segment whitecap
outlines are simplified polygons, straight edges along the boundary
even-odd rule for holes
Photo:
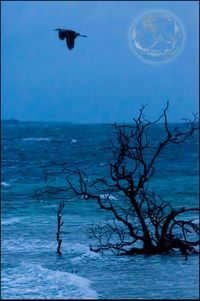
[[[98,165],[101,167],[106,166],[108,164],[105,162],[103,162]]]
[[[67,250],[67,253],[72,254],[73,254],[73,258],[71,258],[71,262],[77,264],[81,262],[83,262],[83,260],[99,260],[101,259],[101,255],[100,253],[92,252],[89,247],[90,246],[79,243],[74,243],[76,244],[67,245],[65,249]]]
[[[2,298],[13,298],[44,299],[97,299],[98,297],[97,292],[90,288],[91,283],[89,279],[78,276],[78,275],[67,272],[49,269],[39,264],[28,264],[24,262],[19,266],[14,268],[6,271],[6,273],[2,270]]]
[[[26,141],[51,141],[51,139],[49,138],[41,137],[35,138],[37,137],[27,137],[29,138],[24,138],[21,140]]]
[[[10,225],[16,223],[20,223],[23,218],[24,217],[18,218],[20,217],[12,217],[14,218],[10,218],[6,220],[1,219],[1,225]]]
[[[197,224],[198,226],[199,222],[200,222],[198,216],[197,218],[193,220],[193,223]]]
[[[48,208],[46,209],[53,208],[57,208],[59,206],[55,204],[49,205],[50,204],[46,205],[43,205],[43,208]],[[41,201],[43,201],[42,199]]]
[[[116,200],[118,199],[110,194],[103,194],[99,196],[101,197],[99,198],[103,199]]]
[[[14,240],[15,239],[7,239],[5,238],[2,242],[2,249],[6,251],[25,252],[32,252],[33,248],[35,251],[37,250],[41,252],[51,252],[55,250],[55,243],[56,242],[52,241],[37,239],[30,238],[24,237],[22,234],[22,236]],[[16,218],[15,221],[13,217],[13,220],[1,221],[2,225],[8,225],[16,223],[20,223],[21,220]],[[63,245],[62,243],[62,247],[63,249]]]
[[[1,186],[8,187],[11,185],[6,182],[1,182]]]
[[[75,139],[73,139],[69,142],[72,143],[76,143],[78,141]]]
[[[72,254],[70,255],[75,257],[74,258],[78,256],[80,257],[83,256],[81,255],[86,256],[91,259],[94,257],[99,257],[100,255],[100,253],[97,253],[90,251],[90,247],[88,243],[86,242],[85,244],[78,242],[71,241],[70,243],[66,241],[63,241],[63,251],[65,251],[67,255],[68,254]]]

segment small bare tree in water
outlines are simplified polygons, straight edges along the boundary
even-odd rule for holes
[[[152,254],[163,254],[173,252],[176,248],[187,258],[188,253],[199,253],[194,247],[199,245],[199,226],[191,216],[195,212],[199,212],[199,208],[172,208],[171,204],[165,201],[149,188],[149,182],[154,174],[155,168],[155,164],[163,150],[169,145],[174,144],[180,144],[185,142],[187,138],[191,137],[195,131],[199,129],[199,123],[198,116],[195,114],[193,120],[184,119],[186,123],[184,128],[171,128],[168,122],[167,117],[168,103],[162,114],[158,119],[152,122],[147,120],[144,116],[144,110],[145,106],[142,106],[138,117],[133,119],[133,124],[115,124],[116,134],[116,140],[111,142],[110,150],[114,159],[109,164],[109,172],[107,176],[93,180],[90,179],[86,173],[78,169],[69,169],[63,165],[63,169],[61,173],[65,174],[67,186],[63,188],[48,187],[39,193],[57,194],[64,191],[67,193],[70,191],[75,195],[86,200],[96,200],[100,208],[110,213],[112,217],[103,224],[94,223],[90,228],[89,233],[94,242],[90,249],[96,252],[102,252],[106,250],[110,250],[117,255]],[[151,139],[150,129],[162,122],[163,129],[163,138],[158,141]],[[190,217],[186,218],[188,212]]]
[[[56,235],[57,241],[57,251],[56,253],[60,255],[61,255],[61,251],[60,248],[61,250],[62,239],[60,237],[61,232],[61,228],[64,222],[62,221],[62,217],[61,215],[62,211],[64,208],[64,203],[61,202],[59,205],[57,212],[57,231]]]

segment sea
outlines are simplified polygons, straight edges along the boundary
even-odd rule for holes
[[[76,124],[60,122],[10,122],[2,123],[1,130],[1,299],[187,299],[199,299],[199,255],[191,255],[186,262],[183,256],[178,252],[168,255],[161,255],[147,256],[143,255],[127,256],[117,256],[112,253],[95,253],[90,250],[91,239],[88,234],[88,229],[92,223],[102,222],[107,217],[107,213],[100,209],[96,201],[74,197],[66,194],[61,200],[58,196],[35,198],[35,192],[45,186],[45,172],[56,170],[64,164],[70,164],[85,171],[93,178],[103,177],[107,173],[112,156],[109,148],[110,140],[114,139],[116,132],[113,126],[108,124]],[[171,202],[173,207],[195,207],[199,205],[199,188],[198,133],[181,144],[168,146],[161,154],[155,165],[155,171],[150,185],[164,199]],[[64,223],[61,230],[62,243],[61,248],[62,256],[56,253],[57,210],[60,201],[64,202],[65,206],[62,212],[62,219]],[[150,131],[150,135],[156,142],[162,135],[162,123]],[[61,184],[66,185],[61,173],[56,178]],[[183,126],[174,123],[169,126]]]

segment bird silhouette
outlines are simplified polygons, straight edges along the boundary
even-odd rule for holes
[[[67,29],[63,29],[57,28],[59,29],[55,29],[55,31],[58,31],[59,39],[63,40],[66,39],[66,43],[69,50],[70,48],[70,50],[74,48],[74,42],[77,37],[77,36],[84,37],[88,37],[85,35],[81,35],[78,33],[72,30]]]

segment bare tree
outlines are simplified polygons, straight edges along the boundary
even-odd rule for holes
[[[91,180],[86,173],[77,168],[73,169],[64,166],[61,173],[65,175],[67,185],[65,188],[47,187],[39,194],[66,192],[71,192],[75,195],[83,198],[86,200],[95,200],[99,203],[100,208],[110,213],[110,218],[103,224],[94,223],[89,230],[90,237],[94,240],[95,244],[89,247],[92,251],[99,252],[106,250],[110,250],[119,255],[148,254],[162,254],[172,252],[177,248],[187,258],[188,253],[198,253],[194,247],[199,245],[199,227],[195,220],[191,218],[192,213],[199,211],[199,208],[172,208],[171,204],[165,201],[149,188],[149,183],[154,174],[156,163],[163,150],[172,144],[177,145],[183,143],[194,134],[195,131],[199,129],[199,123],[198,116],[194,115],[192,120],[185,119],[185,125],[182,129],[177,127],[172,130],[167,118],[168,102],[166,107],[160,117],[154,121],[150,121],[145,118],[144,113],[145,106],[142,106],[138,117],[133,119],[133,124],[115,124],[116,134],[116,141],[110,141],[110,149],[113,159],[109,164],[109,168],[108,175],[94,180]],[[158,141],[151,139],[151,128],[160,125],[162,121],[163,137]]]

